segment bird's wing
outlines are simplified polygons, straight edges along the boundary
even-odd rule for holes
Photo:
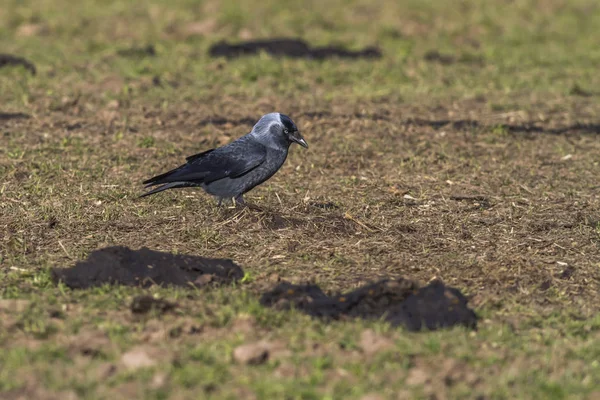
[[[188,163],[201,158],[205,156],[215,150],[216,149],[212,149],[196,154],[186,157],[186,160]]]
[[[266,148],[261,144],[254,142],[244,141],[246,142],[235,142],[221,148],[209,150],[198,154],[187,157],[187,163],[173,170],[166,173],[150,179],[144,183],[150,186],[172,182],[184,182],[209,183],[227,177],[235,177],[240,176],[254,169],[263,163],[266,158]]]
[[[227,177],[233,178],[243,175],[261,165],[266,159],[266,148],[261,144],[254,142],[235,142],[230,145],[216,150],[202,157],[193,159],[189,164],[189,173],[191,180],[200,179],[205,183],[209,183]]]

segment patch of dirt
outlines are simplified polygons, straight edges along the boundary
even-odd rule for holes
[[[248,364],[252,365],[261,364],[267,361],[269,354],[269,346],[267,342],[260,342],[238,346],[233,352],[233,357],[236,362],[243,364]]]
[[[0,398],[14,400],[29,400],[33,399],[40,400],[77,400],[79,397],[75,391],[69,391],[53,392],[36,385],[26,386],[27,387],[7,391],[2,393]]]
[[[484,59],[480,57],[476,56],[471,56],[463,55],[459,57],[453,56],[455,55],[441,53],[436,50],[432,50],[427,52],[424,56],[424,60],[430,62],[436,62],[443,65],[449,65],[457,63],[462,63],[482,65],[484,64]]]
[[[132,47],[118,50],[117,53],[120,56],[124,57],[137,58],[152,57],[156,56],[156,51],[154,45],[151,44],[144,47]]]
[[[72,268],[56,268],[52,269],[53,280],[64,282],[68,287],[76,289],[83,289],[106,284],[116,284],[147,287],[154,284],[159,285],[171,285],[188,287],[191,285],[199,287],[209,284],[229,284],[243,278],[243,270],[229,259],[211,259],[197,256],[181,255],[155,251],[145,248],[134,250],[121,246],[115,246],[94,251],[88,256],[87,260],[79,262]]]
[[[149,295],[141,295],[135,297],[132,301],[130,308],[132,313],[137,314],[144,314],[148,313],[152,311],[162,314],[172,310],[176,307],[176,304],[170,302],[163,299],[157,299]]]
[[[264,363],[270,359],[276,359],[290,356],[291,352],[286,348],[286,344],[278,341],[259,340],[261,341],[240,345],[233,350],[233,358],[235,362],[248,365],[256,365]]]
[[[35,65],[26,59],[25,58],[12,55],[8,54],[0,54],[0,68],[11,66],[22,66],[33,75],[36,75],[36,69]]]
[[[0,299],[0,312],[15,313],[22,313],[30,307],[31,301],[27,300],[17,299]]]
[[[382,335],[378,334],[371,329],[367,329],[361,333],[359,345],[365,355],[370,356],[383,351],[389,350],[394,348],[394,342],[390,339]]]
[[[163,358],[164,354],[158,354],[158,352],[148,346],[138,346],[124,353],[121,357],[121,364],[128,370],[136,370],[142,368],[152,367],[165,361]]]
[[[47,24],[41,23],[22,23],[17,29],[15,33],[17,37],[24,37],[41,36],[49,34],[50,30]]]
[[[321,60],[335,57],[347,59],[356,59],[363,58],[370,59],[383,57],[379,48],[370,47],[357,51],[351,51],[337,46],[317,47],[311,47],[305,41],[296,39],[268,39],[266,40],[261,40],[241,42],[236,44],[230,44],[224,41],[213,45],[209,50],[210,57],[222,57],[233,58],[250,55],[254,55],[263,51],[277,57],[306,58]]]
[[[115,350],[114,345],[106,334],[100,331],[89,329],[85,329],[76,335],[70,336],[59,336],[59,341],[64,341],[67,347],[69,352],[72,357],[81,356],[96,358],[105,358],[110,352]]]
[[[0,121],[5,121],[15,119],[27,119],[31,118],[31,116],[27,114],[23,113],[14,113],[0,112]]]
[[[429,362],[420,357],[415,357],[410,362],[411,366],[405,381],[407,386],[412,387],[421,387],[425,394],[433,398],[448,398],[448,389],[456,385],[461,384],[466,385],[474,391],[479,390],[482,380],[481,376],[466,362],[451,358],[439,359],[438,362]],[[485,398],[480,395],[475,398]]]
[[[443,283],[436,281],[422,288],[415,282],[406,279],[392,280],[386,279],[367,285],[350,292],[329,297],[317,285],[296,285],[285,282],[281,283],[261,297],[260,301],[263,305],[280,309],[296,308],[312,316],[327,319],[357,318],[370,319],[383,318],[395,326],[402,326],[411,331],[417,331],[425,329],[432,330],[459,325],[463,325],[470,328],[476,328],[477,316],[467,305],[467,300],[457,289],[446,287]]]

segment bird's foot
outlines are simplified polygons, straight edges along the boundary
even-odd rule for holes
[[[227,205],[226,208],[231,209],[235,209],[239,207],[243,208],[258,209],[260,209],[258,207],[254,206],[251,204],[247,203],[243,197],[243,195],[238,195],[240,196],[229,198],[220,198],[219,197],[217,206],[220,207],[225,203]]]
[[[228,198],[228,200],[232,200],[231,201],[227,207],[227,208],[231,209],[235,209],[239,206],[244,207],[246,206],[246,203],[242,195],[236,197]],[[221,203],[224,199],[220,199],[219,202],[219,206]]]
[[[246,206],[247,204],[243,197],[243,195],[238,195],[240,196],[235,197],[234,202],[234,204],[242,206]]]
[[[234,199],[230,199],[232,200],[227,206],[228,209],[236,209],[237,207],[237,205]]]

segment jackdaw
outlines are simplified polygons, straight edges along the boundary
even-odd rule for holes
[[[287,158],[289,147],[294,141],[307,149],[309,147],[294,123],[288,116],[278,113],[269,113],[260,118],[250,133],[224,146],[187,157],[187,163],[177,168],[144,181],[145,187],[160,186],[140,196],[148,196],[168,189],[200,186],[208,193],[216,197],[220,206],[224,199],[232,199],[239,204],[245,204],[243,194],[264,182],[276,173]]]

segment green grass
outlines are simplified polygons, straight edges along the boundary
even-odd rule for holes
[[[337,0],[324,2],[113,1],[5,0],[0,8],[0,46],[3,52],[25,57],[37,66],[35,77],[19,66],[0,69],[0,397],[105,399],[112,398],[182,399],[187,398],[360,399],[369,394],[387,398],[596,399],[600,380],[600,232],[598,114],[600,6],[591,0],[440,1]],[[257,298],[276,281],[275,276],[295,282],[314,281],[327,290],[348,290],[382,276],[402,276],[424,282],[436,277],[468,294],[481,320],[477,332],[461,328],[413,334],[378,321],[322,322],[295,311],[284,313],[262,307]],[[284,167],[273,179],[249,193],[248,200],[267,209],[263,212],[220,210],[200,191],[184,190],[138,200],[142,180],[180,164],[186,156],[230,141],[248,131],[245,121],[275,110],[291,115],[311,146],[307,152],[294,147]],[[243,282],[216,290],[104,287],[75,291],[51,281],[50,268],[71,266],[97,248],[117,245],[233,259],[245,270]],[[265,54],[232,60],[210,58],[206,52],[214,42],[279,37],[301,37],[313,45],[339,44],[351,49],[378,44],[384,54],[380,60],[281,60]],[[132,298],[144,292],[179,304],[173,313],[136,316],[129,309]],[[233,360],[236,346],[265,340],[275,348],[265,364],[246,366]],[[141,347],[153,365],[128,370],[122,355]],[[372,353],[360,337],[371,330],[386,345]],[[121,56],[118,51],[153,45],[157,56]],[[434,50],[455,60],[449,63],[427,60]],[[339,209],[320,209],[311,202],[333,202]],[[466,194],[487,199],[455,200],[453,196]],[[8,113],[24,113],[31,118],[13,118]]]

